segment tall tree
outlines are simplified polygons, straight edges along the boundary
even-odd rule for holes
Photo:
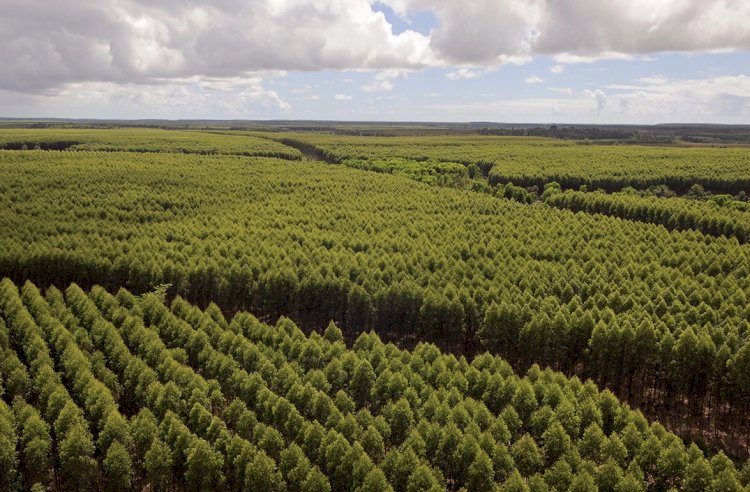
[[[95,449],[90,433],[85,428],[78,424],[74,424],[65,435],[59,446],[60,468],[61,475],[66,485],[73,490],[83,490],[89,488],[95,481],[97,474],[97,463],[93,456]]]
[[[245,490],[250,491],[266,490],[271,492],[285,490],[285,485],[280,472],[277,470],[274,461],[262,452],[256,454],[255,459],[247,467],[245,478]]]
[[[164,492],[168,489],[172,481],[172,457],[169,448],[164,442],[157,438],[154,438],[149,449],[144,456],[144,468],[146,473],[146,477],[152,488],[156,492]]]
[[[221,489],[223,485],[225,478],[223,474],[223,458],[221,454],[217,452],[203,439],[197,439],[190,447],[187,451],[186,461],[185,482],[188,490],[195,491],[205,491]]]
[[[468,471],[467,482],[467,487],[469,491],[476,492],[491,491],[494,487],[494,473],[492,463],[489,457],[484,451],[480,450],[476,456]]]
[[[132,460],[130,455],[123,445],[119,441],[114,441],[110,446],[102,463],[104,482],[104,490],[113,492],[130,490],[132,486]]]

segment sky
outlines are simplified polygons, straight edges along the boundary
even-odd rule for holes
[[[750,124],[750,0],[212,0],[0,0],[0,117],[42,117],[124,119],[281,119],[541,123],[644,124],[680,122]]]

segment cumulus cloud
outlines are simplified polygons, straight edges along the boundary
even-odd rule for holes
[[[394,80],[398,78],[406,76],[406,72],[402,70],[394,69],[386,70],[377,73],[371,81],[361,86],[361,89],[366,92],[385,92],[393,90],[394,86]]]
[[[638,80],[644,84],[659,85],[669,84],[669,79],[665,76],[657,75],[658,76],[642,77]]]
[[[56,89],[67,83],[91,81],[129,83],[148,83],[194,76],[230,77],[270,70],[295,70],[420,68],[434,64],[428,37],[411,30],[395,35],[382,13],[373,11],[368,0],[321,0],[317,1],[273,0],[225,0],[214,2],[191,0],[113,0],[49,2],[45,0],[4,0],[0,20],[0,88],[26,92],[43,92]]]
[[[460,80],[473,79],[478,77],[481,75],[480,71],[464,67],[454,71],[450,72],[445,76],[451,80]]]
[[[301,86],[290,90],[291,95],[292,94],[304,94],[308,93],[312,90],[312,86],[308,84],[305,84]]]
[[[615,100],[631,114],[651,114],[660,112],[666,115],[673,115],[685,121],[692,120],[712,120],[750,117],[750,77],[743,75],[692,79],[669,79],[663,76],[645,77],[632,84],[612,84],[605,87],[608,91],[617,93],[609,97]]]
[[[525,83],[530,84],[538,84],[543,82],[543,79],[537,76],[530,76],[524,79]]]
[[[464,3],[453,0],[381,0],[406,20],[411,12],[431,11],[438,22],[427,35],[408,29],[396,35],[383,13],[372,9],[372,0],[223,0],[212,2],[201,0],[71,0],[53,3],[46,0],[4,0],[0,25],[0,89],[31,93],[47,93],[76,82],[163,83],[187,77],[245,77],[271,70],[289,71],[340,70],[415,70],[433,66],[458,68],[449,75],[453,79],[476,78],[485,69],[509,63],[523,64],[539,54],[553,55],[559,64],[588,62],[603,58],[624,58],[664,51],[684,52],[750,49],[750,2],[743,0],[476,0]],[[384,77],[366,85],[367,90],[391,90],[394,77]],[[561,64],[551,70],[560,73]]]
[[[293,110],[282,95],[292,93],[295,101],[315,100],[317,88],[301,84],[281,94],[273,90],[274,79],[292,71],[369,71],[370,79],[337,79],[353,85],[334,87],[336,101],[350,101],[357,86],[364,92],[394,91],[400,78],[424,68],[441,67],[449,80],[472,80],[507,64],[525,64],[541,54],[555,61],[549,73],[526,78],[528,84],[552,79],[573,63],[590,63],[603,59],[644,60],[659,52],[708,52],[750,50],[750,0],[471,0],[383,0],[407,25],[411,13],[430,11],[438,22],[425,34],[408,28],[397,35],[384,14],[373,9],[374,0],[96,0],[2,0],[0,23],[0,94],[3,109],[22,113],[27,108],[42,108],[37,114],[65,116],[63,108],[104,108],[100,115],[130,115],[137,104],[156,115],[186,114],[222,116],[285,115]],[[533,108],[554,107],[554,114],[568,115],[583,107],[589,117],[615,114],[692,116],[699,121],[720,116],[741,119],[749,114],[748,80],[744,76],[682,80],[656,75],[621,84],[588,89],[550,88],[558,98],[533,100]]]
[[[594,100],[596,104],[596,111],[599,113],[603,111],[607,107],[608,101],[607,96],[602,90],[598,89],[593,90],[587,89],[583,91],[583,95],[590,98]]]
[[[632,54],[608,51],[601,52],[591,55],[583,55],[566,52],[555,55],[554,59],[561,64],[589,64],[604,60],[632,60],[635,58],[631,55]]]
[[[4,110],[9,111],[18,116],[37,117],[41,115],[52,117],[92,117],[91,109],[96,108],[96,117],[113,119],[130,118],[207,118],[230,119],[283,117],[292,110],[291,105],[283,100],[275,91],[266,89],[260,79],[248,79],[229,81],[206,80],[191,78],[156,84],[143,84],[104,82],[75,82],[48,94],[23,94],[0,90],[0,102]]]
[[[578,123],[606,122],[633,123],[700,122],[745,124],[750,116],[750,77],[741,75],[687,79],[666,79],[657,77],[645,82],[641,79],[629,84],[614,84],[582,91],[574,91],[568,88],[549,88],[560,95],[549,97],[519,98],[510,99],[500,98],[479,101],[425,105],[419,109],[424,118],[429,118],[468,121],[494,121],[517,122],[524,121]]]
[[[503,63],[509,56],[556,55],[559,63],[579,63],[605,58],[627,58],[637,55],[669,51],[691,52],[725,50],[741,50],[750,48],[750,2],[743,0],[475,0],[469,2],[457,2],[453,0],[382,0],[403,16],[413,11],[432,10],[441,23],[431,32],[430,45],[437,56],[449,62],[479,65]]]

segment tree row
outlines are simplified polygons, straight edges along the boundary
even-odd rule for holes
[[[122,289],[115,296],[98,287],[87,294],[74,284],[63,293],[52,287],[44,296],[28,282],[20,291],[7,280],[0,283],[0,315],[4,356],[0,371],[2,386],[0,441],[0,478],[7,487],[35,488],[129,490],[149,485],[152,489],[205,490],[470,490],[743,490],[750,480],[750,466],[739,469],[721,452],[709,457],[619,401],[608,391],[601,392],[593,384],[533,365],[525,377],[518,377],[504,360],[486,353],[469,360],[440,352],[433,344],[420,344],[411,352],[383,343],[375,333],[362,334],[348,350],[340,330],[331,323],[322,335],[306,336],[287,318],[272,327],[243,312],[228,321],[214,304],[204,311],[178,298],[168,308],[157,295],[135,296]],[[36,371],[46,371],[46,384],[55,386],[64,409],[55,416],[36,383]],[[15,355],[15,345],[28,348]]]
[[[663,342],[659,364],[646,365],[646,377],[609,385],[623,398],[647,404],[655,416],[665,416],[670,408],[694,408],[679,405],[679,394],[706,400],[711,421],[738,442],[744,435],[737,427],[748,405],[745,381],[732,367],[740,367],[749,332],[750,250],[733,238],[707,236],[696,231],[668,231],[655,225],[549,208],[543,204],[527,206],[482,195],[425,186],[393,175],[366,175],[342,167],[265,159],[77,152],[56,154],[0,152],[0,168],[13,179],[0,183],[1,223],[7,234],[0,238],[0,271],[19,282],[29,279],[43,285],[77,282],[86,287],[99,283],[115,290],[124,285],[141,294],[165,282],[170,296],[178,294],[205,307],[212,300],[229,313],[245,308],[274,322],[283,313],[308,330],[336,321],[350,342],[362,332],[374,328],[383,338],[412,346],[419,340],[431,340],[443,349],[471,354],[494,346],[492,331],[506,331],[513,352],[502,352],[522,371],[533,362],[553,365],[569,373],[598,377],[597,361],[641,350],[623,328],[649,326],[650,338]],[[679,389],[691,384],[684,372],[667,370],[678,355],[675,342],[689,332],[708,342],[701,384],[679,392],[659,390],[666,380]],[[499,328],[488,325],[488,311],[493,304],[514,310],[513,321]],[[601,324],[599,331],[618,343],[594,343],[594,329]]]
[[[742,208],[735,206],[738,202],[728,201],[721,203],[710,200],[705,201],[682,198],[661,198],[640,196],[634,193],[619,193],[611,194],[591,192],[578,192],[570,190],[561,193],[550,194],[545,200],[550,206],[591,213],[598,213],[663,225],[669,229],[694,229],[708,235],[718,235],[733,236],[743,243],[750,239],[750,211],[743,202],[739,202]]]

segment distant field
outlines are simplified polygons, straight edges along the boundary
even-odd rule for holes
[[[315,134],[221,131],[208,132],[133,128],[128,129],[3,129],[0,133],[0,149],[32,149],[151,152],[243,155],[300,159],[303,151],[323,160],[372,171],[401,174],[426,183],[488,191],[487,186],[510,183],[525,188],[535,186],[541,190],[546,183],[557,182],[565,189],[577,189],[581,186],[613,192],[629,186],[641,189],[662,184],[679,193],[683,193],[696,183],[715,193],[750,192],[750,148],[689,148],[624,145],[581,145],[572,141],[537,137],[504,137],[469,135],[366,137]]]
[[[686,230],[693,229],[699,230],[706,234],[732,236],[743,242],[750,241],[750,203],[720,197],[716,199],[701,200],[676,197],[662,198],[651,196],[639,196],[634,193],[596,193],[567,190],[567,191],[549,196],[545,203],[555,207],[592,213],[600,213],[640,221],[661,224],[669,228]]]
[[[267,134],[272,138],[308,147],[318,152],[322,158],[355,167],[381,171],[390,164],[389,170],[414,175],[413,166],[420,166],[424,173],[434,175],[447,173],[464,174],[468,172],[455,167],[443,172],[436,163],[458,163],[466,166],[475,165],[489,180],[490,185],[509,182],[524,187],[536,186],[540,189],[547,183],[554,181],[566,189],[585,185],[591,189],[602,188],[608,191],[617,191],[628,186],[643,188],[658,185],[665,185],[682,194],[695,184],[700,184],[708,190],[719,193],[750,192],[750,148],[683,148],[659,146],[617,145],[583,145],[570,141],[531,137],[456,136],[400,137],[356,137],[328,135]]]
[[[574,145],[572,142],[536,137],[451,136],[423,136],[361,137],[314,134],[256,134],[284,142],[304,150],[325,161],[340,163],[350,167],[373,171],[400,174],[431,184],[467,187],[470,180],[479,179],[486,183],[486,177],[499,154],[517,146],[530,149],[549,146],[555,148]]]
[[[166,130],[142,128],[132,129],[119,129],[0,129],[0,149],[11,149],[15,150],[39,148],[45,150],[69,150],[151,152],[240,155],[274,157],[289,159],[298,159],[302,156],[297,150],[270,140],[257,138],[250,136],[224,135],[203,132]]]
[[[532,152],[522,150],[510,151],[498,159],[489,174],[490,183],[510,181],[521,186],[539,186],[552,181],[558,182],[564,188],[577,188],[585,184],[590,190],[601,188],[607,191],[617,191],[628,186],[641,189],[658,185],[664,185],[679,193],[685,193],[694,183],[714,192],[735,194],[741,191],[750,192],[750,148],[673,148],[669,147],[577,145],[573,147],[558,149],[542,148]]]

